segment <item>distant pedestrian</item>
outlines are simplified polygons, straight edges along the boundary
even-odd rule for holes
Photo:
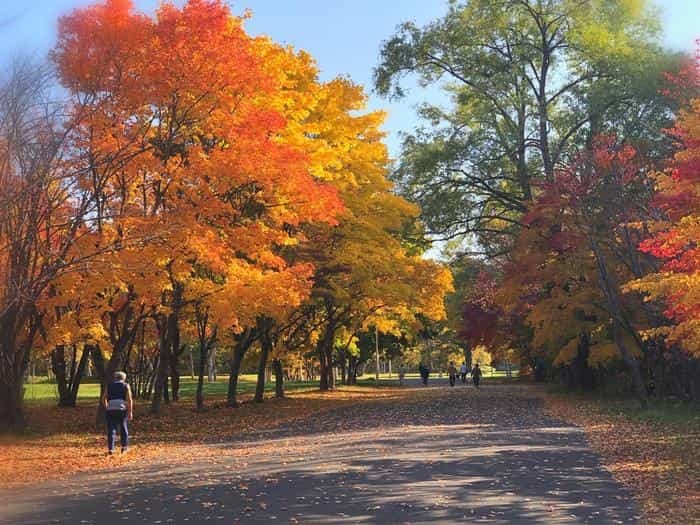
[[[448,368],[448,373],[450,386],[453,387],[455,386],[457,374],[457,370],[454,364],[454,362],[450,362]]]
[[[466,379],[468,371],[467,367],[466,362],[462,362],[464,363],[461,365],[459,373],[460,373],[460,378],[462,383],[466,385]]]
[[[479,388],[481,376],[482,376],[482,372],[480,368],[478,363],[476,363],[476,364],[471,373],[472,373],[472,378],[475,388]]]
[[[427,365],[421,362],[419,366],[419,372],[424,386],[427,386],[430,372],[430,370]]]
[[[121,449],[121,453],[126,453],[128,448],[128,429],[127,420],[133,420],[133,400],[130,388],[126,381],[126,374],[123,372],[115,372],[113,381],[107,385],[102,397],[102,403],[106,411],[107,433],[108,453],[113,455],[115,443],[115,435],[118,430],[120,435]]]
[[[404,386],[405,371],[405,367],[402,363],[401,365],[400,363],[398,371],[399,381],[400,386]]]

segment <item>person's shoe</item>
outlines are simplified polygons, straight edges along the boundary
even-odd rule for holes
[[[121,451],[122,454],[126,454],[128,452],[128,448],[127,447],[123,447],[121,450]]]
[[[111,455],[109,456],[113,455],[114,451],[111,449],[108,450],[108,455]]]

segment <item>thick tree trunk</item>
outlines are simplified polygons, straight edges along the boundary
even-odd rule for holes
[[[634,356],[631,351],[627,346],[623,338],[624,328],[617,319],[613,319],[613,335],[615,342],[630,373],[635,394],[641,404],[642,408],[647,408],[647,392],[641,374],[641,370],[639,362]]]
[[[58,345],[50,352],[51,368],[55,378],[57,386],[59,398],[58,406],[75,406],[70,404],[68,388],[68,383],[66,371],[65,354],[65,345]]]
[[[273,359],[273,367],[275,378],[275,394],[277,398],[284,398],[284,373],[283,369],[282,362],[279,358]]]
[[[332,358],[333,345],[336,328],[335,320],[329,312],[329,318],[322,336],[317,343],[317,349],[319,357],[320,371],[320,390],[325,391],[334,388],[334,384]]]
[[[166,395],[169,358],[169,342],[167,326],[167,319],[161,318],[157,322],[159,334],[159,354],[158,365],[151,405],[151,412],[155,414],[159,413],[161,409],[161,402]]]
[[[246,329],[243,333],[236,337],[232,357],[227,396],[227,407],[238,407],[237,396],[237,386],[242,360],[254,341],[255,337],[254,332],[250,329]]]
[[[20,371],[22,368],[4,365],[0,373],[0,429],[6,429],[21,426],[25,423],[23,409],[23,383],[24,371]]]
[[[23,409],[24,379],[30,362],[30,351],[40,324],[41,320],[37,313],[32,314],[13,309],[0,318],[0,429],[23,426],[25,422]],[[28,328],[26,335],[20,342],[17,335]]]
[[[80,359],[77,361],[77,348],[73,347],[71,358],[71,365],[68,369],[65,359],[65,345],[58,345],[51,353],[51,358],[52,370],[56,379],[59,395],[59,406],[66,407],[75,407],[76,405],[78,391],[80,386],[91,350],[90,346],[86,345],[82,351]]]
[[[257,380],[254,401],[261,404],[264,400],[264,396],[267,362],[272,349],[272,340],[270,334],[270,328],[269,323],[265,323],[265,326],[261,328],[261,348],[260,357],[257,374]]]

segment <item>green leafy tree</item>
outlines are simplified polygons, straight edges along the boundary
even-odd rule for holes
[[[382,45],[380,65],[375,70],[375,86],[381,95],[403,97],[402,77],[413,73],[422,85],[439,85],[452,101],[449,109],[427,104],[419,109],[427,125],[404,138],[403,152],[395,176],[406,196],[421,205],[427,231],[440,240],[467,239],[472,252],[483,251],[491,255],[505,252],[539,180],[552,180],[556,167],[567,162],[579,147],[589,144],[592,137],[602,132],[614,132],[619,136],[646,142],[652,150],[662,143],[660,129],[668,124],[670,102],[658,94],[663,71],[673,68],[678,57],[664,53],[659,45],[659,22],[647,2],[618,0],[470,0],[449,2],[447,15],[421,28],[409,22],[402,25],[396,34]],[[474,249],[476,240],[482,249]]]

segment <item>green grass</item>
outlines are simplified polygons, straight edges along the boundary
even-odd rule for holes
[[[685,425],[700,432],[700,404],[672,399],[665,399],[649,398],[647,409],[642,409],[638,400],[632,397],[602,391],[580,392],[570,391],[565,384],[554,383],[547,386],[547,391],[558,396],[569,397],[593,402],[603,413],[615,416],[622,417],[635,421],[657,424],[678,425]]]
[[[641,408],[638,401],[633,399],[612,400],[607,403],[601,401],[604,410],[612,414],[624,416],[632,420],[657,424],[680,425],[687,425],[688,429],[700,430],[700,405],[696,403],[660,399],[650,399],[646,409]]]
[[[58,400],[57,386],[55,382],[45,377],[36,377],[33,382],[29,381],[25,384],[25,401],[29,403],[38,403],[53,402]],[[227,395],[228,385],[228,375],[220,375],[215,382],[208,382],[205,378],[204,387],[204,396],[209,397],[218,397]],[[78,393],[78,400],[95,400],[99,398],[100,387],[98,382],[88,379],[81,383]],[[180,394],[182,399],[194,398],[198,381],[187,376],[181,376]],[[239,379],[238,386],[238,392],[243,394],[254,392],[256,384],[256,374],[242,374]],[[314,388],[318,388],[318,381],[313,382],[285,382],[285,390],[296,390]],[[266,383],[266,391],[274,390],[274,382]]]
[[[58,400],[57,386],[54,381],[44,377],[31,378],[25,385],[25,401],[29,403],[41,403],[54,402]],[[376,385],[374,373],[368,373],[358,379],[358,385],[362,386],[398,386],[398,373],[393,371],[391,375],[384,373],[380,374],[380,385]],[[218,397],[226,395],[228,387],[228,375],[220,375],[215,382],[208,382],[205,378],[204,387],[204,396],[209,397]],[[96,400],[99,396],[100,387],[98,381],[91,379],[86,379],[81,383],[78,393],[78,400]],[[197,384],[197,379],[192,379],[188,376],[181,376],[181,383],[180,394],[183,399],[194,398]],[[256,374],[242,374],[239,379],[238,388],[239,393],[250,393],[255,390],[256,380]],[[318,381],[311,382],[285,382],[285,390],[294,390],[318,388]],[[506,372],[499,372],[485,365],[482,369],[484,374],[483,379],[487,381],[492,378],[499,379],[506,379]],[[414,372],[405,374],[406,379],[414,379],[419,378],[419,374]],[[274,390],[274,382],[266,383],[266,391]],[[431,379],[439,378],[440,373],[432,372]],[[517,372],[513,372],[512,377],[517,379]],[[443,373],[441,377],[446,379],[447,375]]]

